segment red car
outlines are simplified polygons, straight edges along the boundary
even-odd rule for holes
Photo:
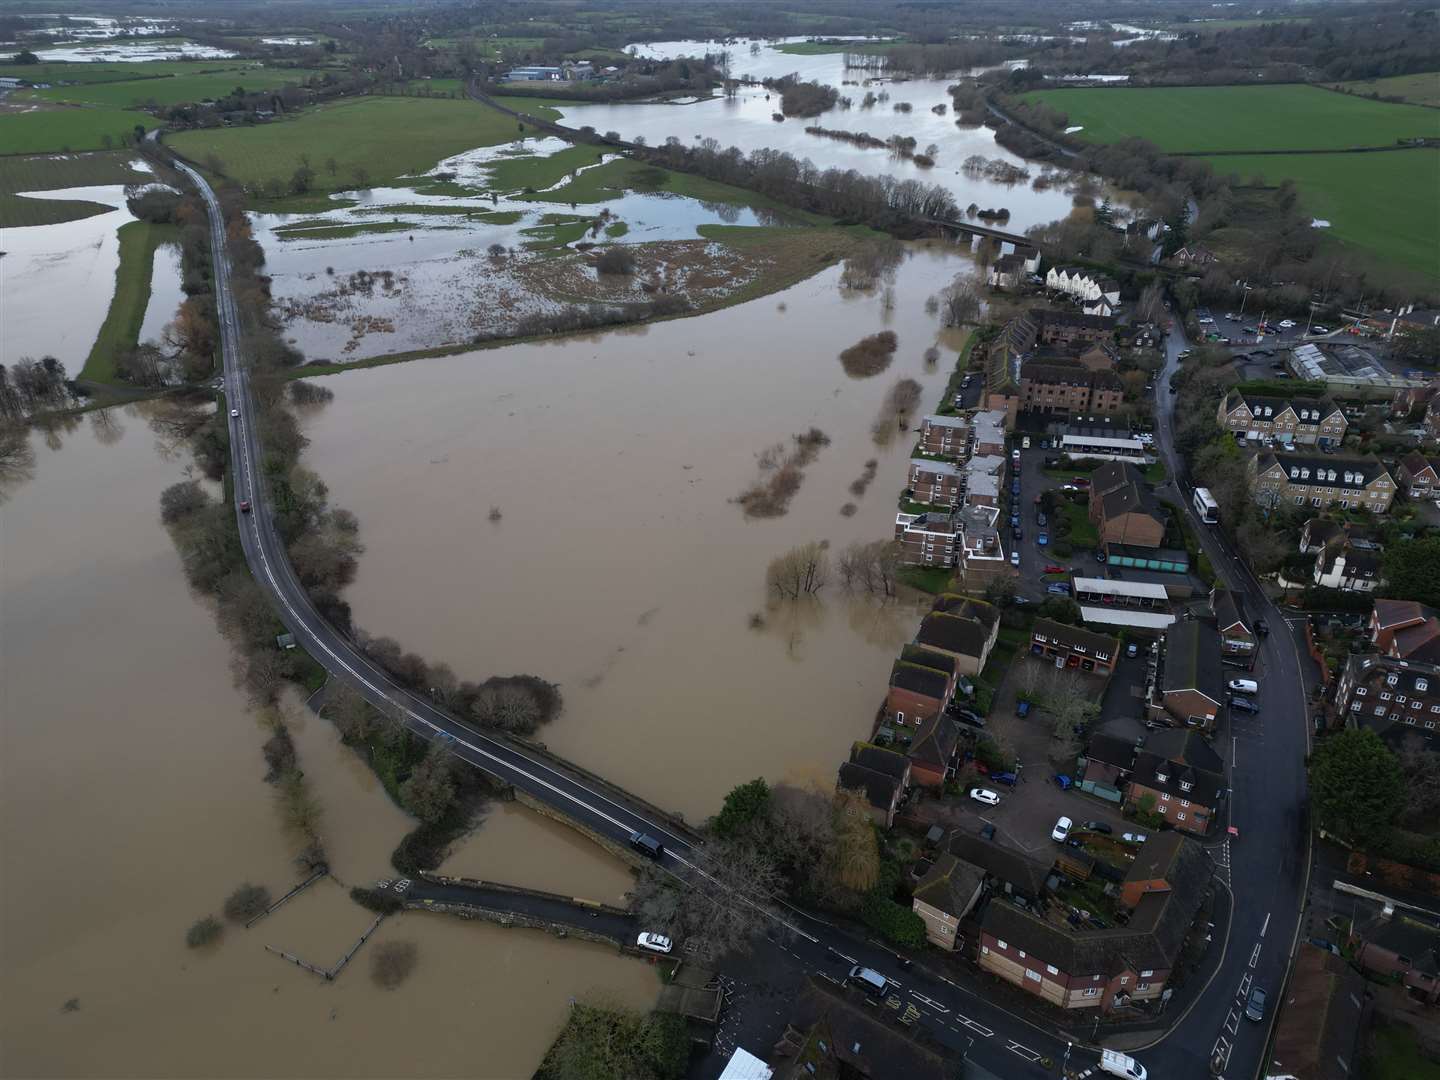
[[[239,505],[239,508],[242,513],[249,513],[251,510],[251,503],[247,500],[242,500]]]
[[[1088,488],[1091,482],[1088,478],[1078,476],[1072,478],[1072,483],[1083,488]]]
[[[1068,570],[1064,567],[1052,564],[1044,566],[1044,573],[1051,574],[1063,574],[1068,573]]]

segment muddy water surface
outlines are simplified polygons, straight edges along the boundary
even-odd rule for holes
[[[540,735],[559,752],[694,820],[710,815],[731,786],[755,776],[831,780],[851,741],[868,733],[893,657],[914,629],[913,608],[847,599],[832,582],[817,604],[766,612],[766,563],[795,544],[824,539],[834,546],[889,537],[913,435],[878,449],[869,430],[886,391],[902,374],[921,380],[929,408],[957,355],[923,302],[970,263],[943,248],[919,249],[897,272],[897,307],[888,321],[875,294],[841,294],[834,268],[782,293],[706,316],[551,344],[520,345],[334,376],[335,402],[309,421],[307,463],[327,480],[336,502],[358,513],[366,546],[357,581],[347,592],[357,623],[472,677],[530,671],[563,684],[567,710]],[[730,500],[755,479],[757,452],[815,425],[831,436],[784,518],[749,522]],[[890,370],[866,381],[849,379],[836,358],[840,350],[889,324],[901,345]],[[850,484],[876,456],[880,474],[852,518],[840,515]],[[939,368],[927,371],[922,352],[937,340],[947,347]],[[763,613],[764,628],[749,627],[752,613]]]
[[[651,969],[597,947],[415,913],[387,922],[374,940],[407,939],[419,944],[420,966],[399,991],[381,992],[370,981],[366,951],[331,985],[265,952],[268,943],[328,967],[371,921],[346,895],[348,886],[389,875],[388,853],[411,824],[324,722],[302,714],[294,724],[301,763],[326,811],[322,828],[338,881],[319,884],[249,931],[230,926],[218,947],[196,953],[183,947],[183,931],[243,880],[266,884],[278,895],[297,879],[290,859],[298,844],[280,825],[259,753],[265,734],[231,685],[228,644],[217,634],[208,606],[190,594],[156,512],[159,491],[182,476],[187,458],[161,456],[139,411],[96,413],[50,448],[36,437],[34,476],[4,504],[0,589],[0,1000],[0,1072],[7,1076],[184,1077],[528,1076],[564,1019],[569,999],[599,989],[637,1007],[652,1004],[657,986]],[[545,826],[501,810],[498,835],[462,845],[466,874],[612,898],[624,873]],[[566,879],[552,863],[574,867]]]

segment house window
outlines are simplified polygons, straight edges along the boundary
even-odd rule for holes
[[[1008,946],[1006,942],[1002,940],[997,939],[997,947],[1001,950],[1007,950]]]
[[[1381,701],[1387,701],[1391,700],[1392,695],[1390,693],[1382,691],[1379,696]]]
[[[1154,975],[1154,971],[1151,969],[1141,970],[1140,975],[1143,978],[1148,978]]]
[[[1022,960],[1026,958],[1027,954],[1026,954],[1025,950],[1018,950],[1018,957]]]
[[[1188,792],[1192,789],[1193,785],[1191,782],[1183,781],[1180,783],[1180,787],[1183,792]]]
[[[1361,711],[1362,705],[1358,702],[1353,702],[1350,708],[1350,711],[1357,713]]]
[[[1052,965],[1047,964],[1046,969],[1047,973],[1051,975],[1059,975],[1059,969]]]
[[[1357,696],[1364,696],[1368,693],[1368,689],[1364,687],[1358,687],[1355,692],[1356,692]]]
[[[982,944],[981,953],[983,955],[989,955],[990,950],[989,950],[988,946],[983,946]]]
[[[1186,819],[1186,815],[1183,811],[1177,814],[1177,821],[1183,821]]]
[[[1037,982],[1042,982],[1042,977],[1040,973],[1027,968],[1025,971],[1025,978]]]
[[[1167,793],[1161,793],[1161,799],[1164,803],[1170,801],[1171,796]]]
[[[1148,990],[1150,985],[1148,982],[1143,981],[1138,983],[1136,988],[1137,993]]]
[[[1385,706],[1383,705],[1376,706],[1374,711],[1374,715],[1379,716],[1383,716],[1385,713]]]
[[[903,711],[897,711],[895,715],[896,722],[900,724],[905,724],[905,715]]]
[[[1121,976],[1119,982],[1121,986],[1126,986],[1129,982],[1129,975],[1124,975],[1126,976]]]
[[[1086,988],[1081,991],[1081,996],[1088,998],[1096,996],[1099,992],[1098,988],[1091,988]]]
[[[1181,800],[1181,806],[1187,809],[1190,805],[1189,800]]]
[[[1158,781],[1163,783],[1168,781],[1168,774],[1157,772],[1156,777]]]
[[[1387,677],[1386,681],[1388,685],[1393,686],[1398,685],[1398,674],[1390,673]]]
[[[1417,678],[1414,685],[1416,692],[1425,692],[1428,688],[1428,680],[1421,678]]]

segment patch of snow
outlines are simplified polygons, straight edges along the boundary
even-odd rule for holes
[[[1311,226],[1313,228],[1327,228],[1331,227],[1331,222],[1326,219],[1312,219]]]
[[[1066,134],[1073,134],[1084,130],[1084,126],[1082,125],[1073,126],[1067,127],[1064,132]]]

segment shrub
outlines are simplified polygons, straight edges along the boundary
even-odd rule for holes
[[[372,954],[371,975],[376,984],[387,990],[394,990],[412,973],[418,960],[418,947],[411,941],[395,941],[380,944]]]
[[[370,911],[380,914],[393,914],[403,910],[403,902],[396,894],[367,887],[355,886],[350,891],[350,896],[353,901]]]
[[[188,930],[186,934],[186,945],[191,948],[199,948],[217,941],[223,932],[223,925],[212,916],[208,915],[197,920]]]
[[[865,338],[841,352],[840,359],[846,374],[853,378],[866,378],[883,372],[889,365],[898,346],[898,336],[892,331],[883,331]]]
[[[628,247],[622,246],[616,246],[607,249],[599,256],[596,262],[596,269],[603,274],[629,275],[634,273],[637,263],[636,257]]]
[[[223,911],[225,918],[233,922],[244,922],[263,912],[270,906],[271,898],[270,892],[266,887],[245,883],[235,889],[225,902]]]
[[[893,944],[911,947],[919,947],[925,943],[925,923],[912,909],[903,906],[888,898],[877,888],[867,893],[861,907],[861,917],[865,924]]]

